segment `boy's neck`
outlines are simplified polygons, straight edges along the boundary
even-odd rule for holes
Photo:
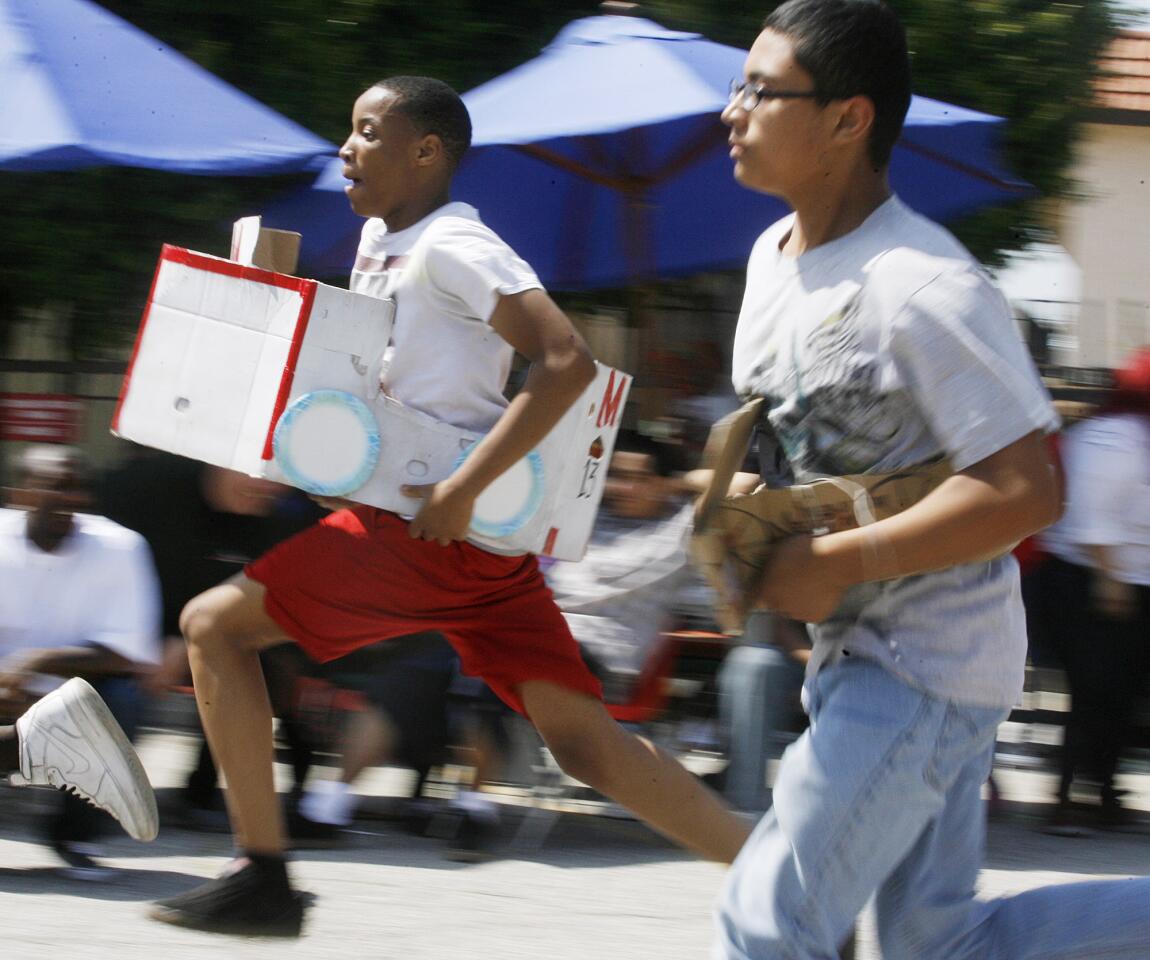
[[[791,205],[795,211],[794,224],[782,248],[785,255],[795,257],[847,235],[859,227],[880,206],[892,195],[885,170],[875,171],[868,166],[860,171],[851,171],[840,177],[829,176],[811,193],[791,198]]]
[[[70,536],[75,527],[75,520],[70,518],[67,524],[54,523],[49,520],[31,512],[27,518],[26,535],[29,542],[42,552],[47,553],[55,553]]]
[[[408,204],[383,219],[389,233],[397,233],[419,222],[451,201],[449,185],[445,185],[442,189],[414,199]]]

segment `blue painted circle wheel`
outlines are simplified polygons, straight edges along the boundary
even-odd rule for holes
[[[493,539],[504,538],[518,531],[537,513],[542,501],[544,490],[544,466],[539,451],[532,450],[498,478],[477,498],[469,528],[476,534]],[[460,455],[455,464],[456,469],[463,463],[474,448],[474,443]]]
[[[274,457],[287,482],[309,493],[321,496],[345,496],[361,488],[372,475],[378,461],[381,443],[378,425],[372,412],[362,400],[348,392],[336,390],[317,390],[302,395],[288,405],[276,425],[273,436]]]

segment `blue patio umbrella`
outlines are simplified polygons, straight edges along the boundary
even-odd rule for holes
[[[152,37],[88,0],[0,0],[0,170],[25,171],[69,170],[100,165],[122,165],[191,174],[258,175],[318,169],[334,149],[331,144],[231,86]]]
[[[786,211],[779,201],[748,191],[733,180],[725,127],[719,121],[732,77],[741,76],[746,51],[714,43],[694,33],[672,31],[646,19],[607,15],[574,20],[538,57],[464,95],[474,126],[473,146],[457,174],[454,196],[476,204],[485,220],[534,266],[548,287],[573,290],[621,286],[633,281],[742,265],[762,228]],[[1001,119],[916,96],[891,166],[893,187],[911,206],[940,221],[1029,191],[1029,187],[999,170],[995,160],[995,138]],[[334,161],[311,188],[289,196],[264,213],[267,224],[302,231],[301,269],[318,276],[345,272],[352,262],[361,223],[344,201],[340,162]]]

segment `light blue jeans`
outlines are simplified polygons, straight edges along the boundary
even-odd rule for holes
[[[1073,958],[1144,960],[1150,955],[1150,878],[1055,885],[984,903],[973,899],[985,842],[985,814],[980,792],[990,770],[997,728],[1007,711],[958,705],[925,695],[869,661],[845,658],[808,681],[809,730],[785,753],[774,789],[774,806],[759,824],[729,872],[718,909],[715,960],[832,960],[869,897],[874,893],[883,960],[1069,960]]]

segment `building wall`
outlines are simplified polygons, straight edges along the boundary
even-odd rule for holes
[[[1083,366],[1116,366],[1132,348],[1150,343],[1150,125],[1127,125],[1112,123],[1093,123],[1086,125],[1074,174],[1083,198],[1064,207],[1060,240],[1082,269],[1082,298],[1078,324],[1078,355],[1075,362]]]
[[[101,470],[118,462],[128,455],[132,445],[113,436],[110,431],[110,423],[117,402],[122,376],[117,373],[81,372],[77,370],[68,373],[26,372],[0,369],[0,393],[57,394],[80,398],[82,412],[78,445],[84,450],[93,469]],[[21,361],[55,361],[67,364],[70,359],[67,303],[55,303],[13,321],[9,344],[3,359],[17,363]],[[0,438],[0,483],[9,482],[12,466],[25,448],[25,443]],[[125,347],[120,358],[126,364],[129,350]]]

